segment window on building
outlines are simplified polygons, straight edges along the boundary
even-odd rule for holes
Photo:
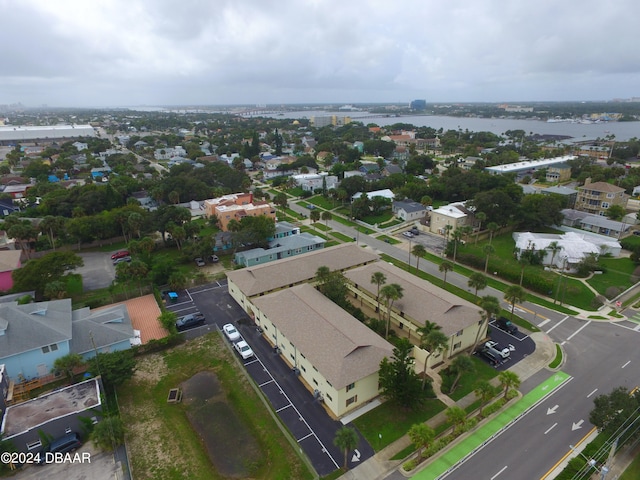
[[[53,351],[57,351],[58,349],[58,348],[57,344],[53,344],[49,346],[50,350]]]
[[[31,443],[27,443],[27,446],[28,450],[33,450],[41,447],[42,445],[41,441],[39,440]]]
[[[351,397],[346,400],[346,405],[347,407],[352,404],[357,402],[357,395]]]
[[[317,386],[319,386],[319,385],[318,381],[314,378],[312,379],[314,384]]]
[[[42,353],[44,354],[49,353],[50,349],[49,350],[49,346],[46,346],[42,347]]]
[[[457,342],[459,343],[454,344],[453,349],[455,350],[460,348],[461,346],[461,342]]]
[[[332,401],[332,397],[328,394],[325,394],[326,397],[331,401]]]
[[[306,372],[306,368],[302,365],[300,365],[301,370],[305,372]]]
[[[350,383],[352,384],[347,385],[346,390],[347,392],[353,389],[354,387],[355,389],[355,383]]]
[[[459,330],[461,331],[456,332],[456,336],[461,336],[463,334],[463,330]]]

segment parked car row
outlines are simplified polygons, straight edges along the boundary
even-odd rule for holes
[[[225,335],[230,342],[232,342],[234,348],[245,361],[255,355],[251,348],[247,343],[233,324],[229,323],[223,326],[222,329]]]
[[[497,342],[493,341],[487,341],[480,349],[475,352],[486,360],[493,366],[498,366],[502,364],[510,358],[511,349],[507,347],[501,347]]]

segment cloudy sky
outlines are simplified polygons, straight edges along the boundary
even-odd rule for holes
[[[28,106],[95,106],[404,102],[420,97],[430,102],[569,100],[602,100],[640,96],[640,4],[635,0],[369,0],[0,0],[0,29],[3,38],[0,59],[0,104],[21,102]]]

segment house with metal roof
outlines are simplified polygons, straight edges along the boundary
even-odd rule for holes
[[[249,267],[307,253],[315,250],[324,248],[326,240],[320,237],[304,232],[300,233],[298,228],[297,234],[275,238],[269,242],[269,249],[259,248],[234,253],[234,262],[238,265]]]
[[[0,303],[0,364],[5,364],[11,380],[32,379],[50,374],[56,359],[71,353],[79,354],[87,360],[96,354],[131,348],[130,340],[135,336],[125,304],[92,311],[88,308],[72,310],[71,298],[20,305],[15,301]]]
[[[33,142],[50,143],[56,141],[64,141],[76,138],[88,137],[92,138],[96,136],[95,130],[92,126],[88,125],[62,125],[40,126],[0,126],[0,145],[14,145],[18,143]]]

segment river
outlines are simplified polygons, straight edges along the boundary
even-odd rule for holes
[[[523,130],[528,134],[566,135],[574,138],[595,139],[599,137],[603,138],[608,135],[615,135],[615,140],[624,141],[634,138],[640,138],[640,122],[606,122],[587,124],[564,122],[547,123],[546,121],[497,118],[475,118],[429,115],[405,115],[394,117],[373,116],[367,112],[336,112],[314,111],[293,111],[268,117],[298,119],[332,115],[341,116],[349,116],[352,120],[361,122],[365,124],[373,123],[379,126],[386,126],[398,123],[408,123],[418,127],[427,126],[435,129],[471,131],[475,132],[486,131],[503,136],[507,130]]]

